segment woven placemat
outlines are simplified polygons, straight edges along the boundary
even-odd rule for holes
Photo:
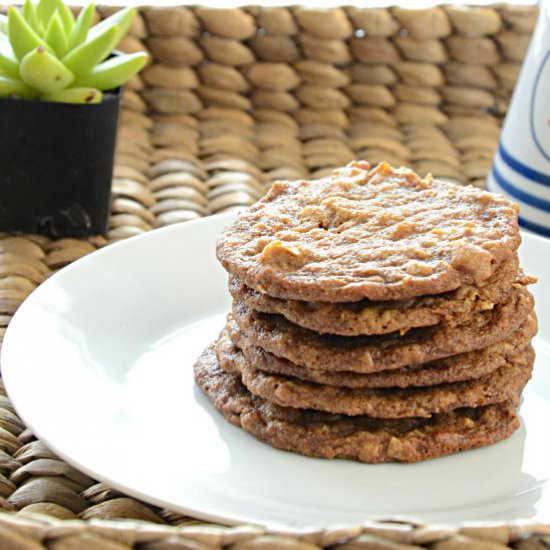
[[[108,234],[89,239],[52,239],[31,235],[0,235],[0,339],[17,307],[34,288],[58,269],[106,244],[159,227],[249,206],[264,193],[272,180],[320,175],[355,158],[409,165],[418,171],[483,187],[497,143],[501,125],[536,18],[536,8],[498,5],[490,7],[437,7],[425,10],[354,8],[324,10],[252,7],[222,10],[180,7],[143,9],[119,48],[126,51],[149,50],[153,62],[125,88],[113,184],[113,205]],[[0,386],[0,509],[0,549],[30,549],[172,550],[226,547],[236,549],[317,548],[405,550],[418,549],[540,550],[550,548],[550,525],[520,523],[463,525],[451,527],[430,526],[409,522],[375,522],[351,528],[269,533],[260,528],[244,526],[230,528],[208,524],[134,500],[82,474],[58,458],[23,425]]]

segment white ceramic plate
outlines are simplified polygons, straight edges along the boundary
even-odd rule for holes
[[[65,268],[38,288],[19,309],[7,331],[1,357],[3,375],[11,400],[27,425],[63,458],[85,472],[135,497],[201,518],[230,523],[245,522],[278,526],[326,526],[361,523],[364,519],[385,516],[411,516],[432,522],[456,522],[474,519],[550,518],[550,370],[550,241],[525,234],[521,254],[526,272],[541,278],[534,288],[541,327],[537,341],[537,363],[534,377],[524,395],[521,429],[510,439],[490,447],[413,465],[365,465],[339,460],[331,461],[307,458],[271,448],[226,422],[193,384],[192,365],[201,350],[217,336],[229,306],[226,275],[215,260],[214,242],[231,217],[218,216],[163,229],[107,247]]]

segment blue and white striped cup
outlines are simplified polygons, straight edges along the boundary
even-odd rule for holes
[[[546,0],[539,3],[539,19],[519,77],[502,132],[499,147],[494,159],[487,186],[490,191],[503,193],[520,205],[520,225],[528,230],[550,238],[550,1]]]

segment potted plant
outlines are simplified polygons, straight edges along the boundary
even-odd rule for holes
[[[95,11],[93,4],[83,8],[76,19],[64,0],[40,0],[37,4],[26,0],[22,10],[10,6],[7,14],[0,17],[0,231],[18,231],[59,236],[84,236],[105,232],[109,215],[111,183],[120,99],[120,87],[147,63],[147,54],[141,52],[128,55],[113,51],[130,26],[136,10],[127,7],[92,27]]]

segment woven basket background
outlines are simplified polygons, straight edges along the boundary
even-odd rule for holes
[[[89,239],[52,239],[30,235],[0,235],[0,339],[19,304],[40,283],[58,269],[108,243],[160,227],[246,206],[258,199],[275,179],[320,175],[355,158],[409,165],[419,172],[483,186],[497,142],[502,121],[536,20],[536,7],[497,6],[468,8],[448,7],[422,10],[345,8],[326,10],[252,7],[222,10],[183,7],[142,9],[130,33],[119,46],[124,51],[149,50],[152,63],[126,87],[114,176],[112,213],[108,234]],[[319,548],[405,550],[421,549],[540,550],[550,548],[550,525],[510,524],[444,527],[402,523],[369,523],[352,528],[268,534],[261,528],[213,526],[141,503],[96,482],[60,460],[21,423],[2,389],[0,393],[0,508],[9,513],[0,513],[0,549],[111,550],[174,550],[224,547],[236,549],[296,548],[306,550]],[[103,8],[102,17],[113,9]]]

